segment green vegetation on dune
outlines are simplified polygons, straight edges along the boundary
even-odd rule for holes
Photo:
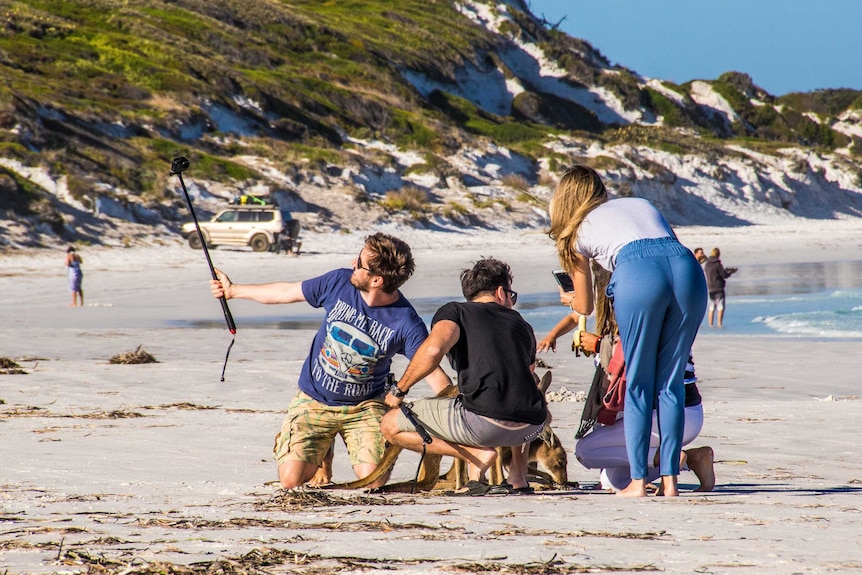
[[[496,35],[462,14],[455,0],[8,0],[2,3],[4,22],[0,34],[0,154],[66,177],[71,194],[80,198],[96,183],[106,184],[156,202],[164,198],[169,185],[165,164],[179,153],[193,159],[199,178],[231,185],[267,180],[244,156],[256,156],[287,173],[298,166],[319,170],[360,160],[350,139],[379,140],[421,153],[426,161],[412,170],[426,169],[442,178],[454,175],[444,158],[466,145],[498,144],[532,159],[545,158],[553,171],[572,159],[544,145],[563,134],[577,139],[650,146],[673,153],[718,153],[729,140],[769,151],[789,144],[829,150],[848,146],[852,140],[829,127],[844,110],[862,108],[862,93],[851,90],[832,90],[774,98],[757,88],[749,76],[731,71],[710,83],[731,105],[741,120],[731,126],[690,99],[690,85],[664,84],[682,97],[670,98],[647,86],[635,72],[613,65],[589,43],[569,36],[508,5],[509,19]],[[612,94],[629,111],[639,109],[647,120],[661,116],[664,125],[605,126],[597,113],[516,75],[517,66],[505,57],[514,39],[532,42],[565,73],[564,87]],[[473,87],[420,91],[406,78],[426,78],[435,86],[457,85],[465,76],[465,64],[522,86],[513,96],[510,115],[492,114],[463,96]],[[20,208],[50,202],[22,192]],[[0,174],[6,188],[22,189],[23,183]],[[363,161],[393,161],[365,150]],[[396,207],[407,200],[394,195],[387,205]],[[503,10],[489,1],[491,13]]]

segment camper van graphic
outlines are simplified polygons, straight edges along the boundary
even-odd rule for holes
[[[323,349],[321,351],[321,359],[320,364],[328,375],[353,383],[365,383],[372,379],[374,367],[377,362],[378,346],[367,334],[344,322],[333,322],[328,327]]]

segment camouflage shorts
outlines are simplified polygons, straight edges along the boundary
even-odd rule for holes
[[[347,447],[351,464],[369,463],[376,465],[380,462],[385,448],[384,439],[380,430],[380,421],[389,408],[380,400],[367,400],[354,406],[328,406],[299,391],[289,406],[280,431],[275,437],[274,456],[279,465],[287,461],[300,461],[320,466],[336,435],[341,435]]]

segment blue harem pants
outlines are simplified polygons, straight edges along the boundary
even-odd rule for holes
[[[684,369],[707,305],[707,289],[704,273],[691,251],[673,238],[636,240],[624,246],[617,257],[616,266],[606,292],[612,300],[625,357],[627,387],[624,407],[625,439],[632,480],[646,478],[653,409],[657,410],[660,439],[660,472],[662,476],[678,475],[684,422]]]

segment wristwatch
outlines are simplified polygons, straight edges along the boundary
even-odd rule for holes
[[[401,398],[405,397],[408,393],[408,391],[402,391],[399,387],[398,389],[397,382],[396,384],[392,386],[391,393],[397,398]]]

